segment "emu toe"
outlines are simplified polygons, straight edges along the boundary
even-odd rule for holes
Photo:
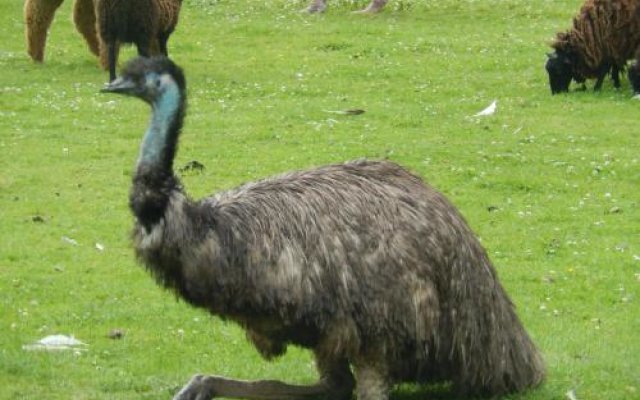
[[[208,380],[206,375],[197,374],[191,378],[191,380],[174,396],[173,400],[208,400],[213,399],[215,394],[212,387],[207,384]]]

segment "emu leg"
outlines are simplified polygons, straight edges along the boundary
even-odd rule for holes
[[[320,13],[325,11],[327,6],[326,4],[326,0],[313,0],[309,5],[306,10],[309,13]]]
[[[372,0],[370,4],[364,9],[358,12],[359,13],[371,13],[371,14],[379,12],[386,4],[388,0]]]
[[[90,50],[94,55],[99,56],[100,53],[98,36],[96,28],[96,18],[94,5],[92,0],[76,0],[74,5],[73,14],[73,19],[75,26],[79,33],[81,33]]]
[[[367,365],[365,366],[355,367],[355,372],[357,383],[357,387],[356,391],[358,400],[389,400],[390,384],[388,377],[383,368],[373,365]]]
[[[345,359],[336,360],[332,359],[323,359],[322,355],[316,352],[316,362],[317,368],[320,374],[320,382],[324,382],[327,388],[326,398],[333,400],[350,400],[355,386],[355,380],[351,372],[348,361]]]
[[[383,344],[379,346],[371,344],[364,354],[359,354],[352,362],[354,372],[357,384],[356,391],[358,400],[388,400],[391,387],[391,381],[387,363],[384,357],[385,352]]]
[[[28,53],[33,60],[37,62],[42,62],[44,58],[44,52],[46,44],[47,34],[49,28],[53,20],[55,12],[60,5],[62,4],[63,0],[26,0],[24,7],[25,33]]]
[[[322,382],[308,386],[291,385],[278,381],[265,380],[261,381],[247,381],[235,380],[216,376],[196,375],[190,381],[172,400],[209,400],[215,397],[224,397],[257,400],[306,400],[320,397],[328,393],[328,388],[326,384]]]

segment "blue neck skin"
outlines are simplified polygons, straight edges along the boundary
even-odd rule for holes
[[[164,91],[157,100],[152,103],[152,114],[151,121],[143,139],[137,165],[144,164],[163,165],[163,157],[167,157],[166,150],[170,140],[176,140],[176,138],[169,138],[171,126],[180,105],[180,94],[179,89],[173,81],[165,82]]]

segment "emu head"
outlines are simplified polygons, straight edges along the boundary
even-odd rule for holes
[[[179,67],[168,58],[160,56],[151,58],[141,57],[134,58],[127,63],[121,72],[121,76],[107,85],[101,92],[117,93],[137,97],[152,105],[156,103],[166,93],[168,89],[177,87],[180,93],[184,92],[186,88],[186,82],[182,69]]]

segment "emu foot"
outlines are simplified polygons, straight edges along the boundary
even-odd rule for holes
[[[175,396],[172,400],[210,400],[216,397],[223,397],[259,400],[308,400],[321,397],[329,392],[329,388],[323,383],[307,386],[295,385],[291,385],[278,381],[245,381],[235,380],[217,376],[195,375]]]
[[[386,5],[387,1],[388,0],[373,0],[365,9],[358,11],[357,11],[353,13],[360,14],[374,14],[380,11]]]
[[[213,399],[215,393],[211,385],[207,385],[207,376],[198,374],[192,377],[190,381],[174,396],[173,400],[208,400]]]
[[[325,11],[327,7],[326,2],[326,0],[314,0],[304,11],[311,14],[316,13],[321,13]]]

